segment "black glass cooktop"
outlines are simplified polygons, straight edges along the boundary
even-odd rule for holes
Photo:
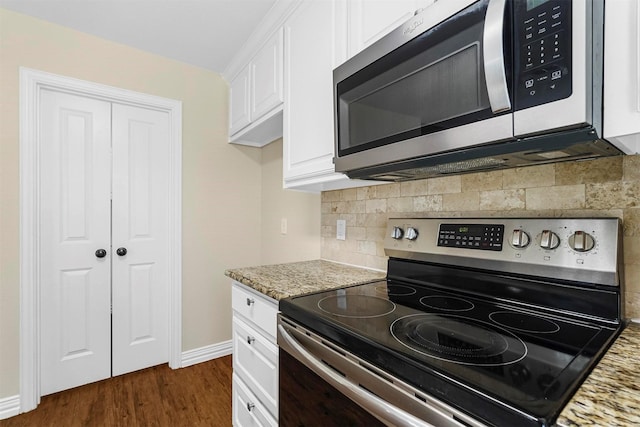
[[[589,300],[595,290],[577,290],[565,284],[536,284],[527,280],[482,278],[476,274],[457,271],[449,276],[443,267],[436,267],[419,280],[399,280],[392,277],[384,281],[282,300],[279,307],[283,314],[395,376],[467,412],[489,423],[498,424],[524,418],[534,425],[546,425],[551,423],[618,331],[620,325],[605,321],[589,321],[574,315],[575,305],[583,304],[581,296]],[[555,302],[553,307],[542,307],[526,302],[528,293],[532,300],[544,299],[537,289],[546,289],[555,300],[558,289],[549,289],[559,285],[569,298],[566,303]],[[614,296],[604,293],[601,297],[613,301]],[[465,285],[451,281],[468,280]]]

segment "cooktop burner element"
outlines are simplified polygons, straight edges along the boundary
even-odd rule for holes
[[[439,295],[437,296],[427,296],[420,299],[421,304],[429,308],[446,311],[458,312],[471,310],[475,307],[473,303],[465,299],[457,297]]]
[[[386,280],[284,299],[279,304],[282,317],[315,333],[323,340],[379,369],[390,379],[403,381],[433,399],[468,415],[482,425],[552,426],[563,408],[624,327],[620,265],[621,224],[618,219],[598,218],[550,218],[422,219],[398,218],[388,220],[385,252],[389,257]],[[409,239],[395,229],[407,230],[411,228],[416,239]]]
[[[474,319],[453,315],[411,315],[395,320],[391,326],[391,333],[399,342],[413,350],[427,356],[462,364],[481,366],[502,366],[514,363],[523,359],[527,353],[527,347],[521,339],[505,329]]]
[[[394,311],[396,307],[394,303],[388,300],[377,297],[365,295],[338,295],[324,298],[318,302],[318,308],[323,311],[336,316],[351,318],[370,318],[384,316]]]
[[[503,311],[490,313],[489,318],[496,323],[507,328],[525,332],[546,334],[555,333],[560,330],[560,326],[551,320],[528,314]]]
[[[416,294],[417,290],[413,287],[401,285],[397,285],[393,284],[393,285],[380,286],[375,290],[377,290],[385,295],[394,296],[408,296]]]

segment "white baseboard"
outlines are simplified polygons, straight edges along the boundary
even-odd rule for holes
[[[12,417],[20,413],[20,395],[16,395],[0,399],[0,420]]]
[[[184,368],[195,364],[204,362],[228,355],[232,353],[232,340],[227,341],[183,352],[182,355],[182,361],[181,366]]]

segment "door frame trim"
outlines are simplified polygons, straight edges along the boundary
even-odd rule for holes
[[[20,220],[20,345],[19,354],[20,412],[25,412],[36,408],[40,401],[40,272],[39,243],[41,238],[39,224],[40,216],[39,195],[41,190],[40,185],[39,131],[41,90],[46,89],[127,105],[167,112],[169,117],[169,167],[168,171],[169,217],[168,231],[169,305],[168,309],[169,329],[169,366],[173,369],[181,368],[182,344],[182,181],[182,102],[27,68],[20,67]]]

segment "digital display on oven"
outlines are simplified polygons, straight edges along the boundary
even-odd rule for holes
[[[439,229],[437,246],[482,250],[501,251],[503,246],[504,230],[504,225],[500,224],[441,224]]]

